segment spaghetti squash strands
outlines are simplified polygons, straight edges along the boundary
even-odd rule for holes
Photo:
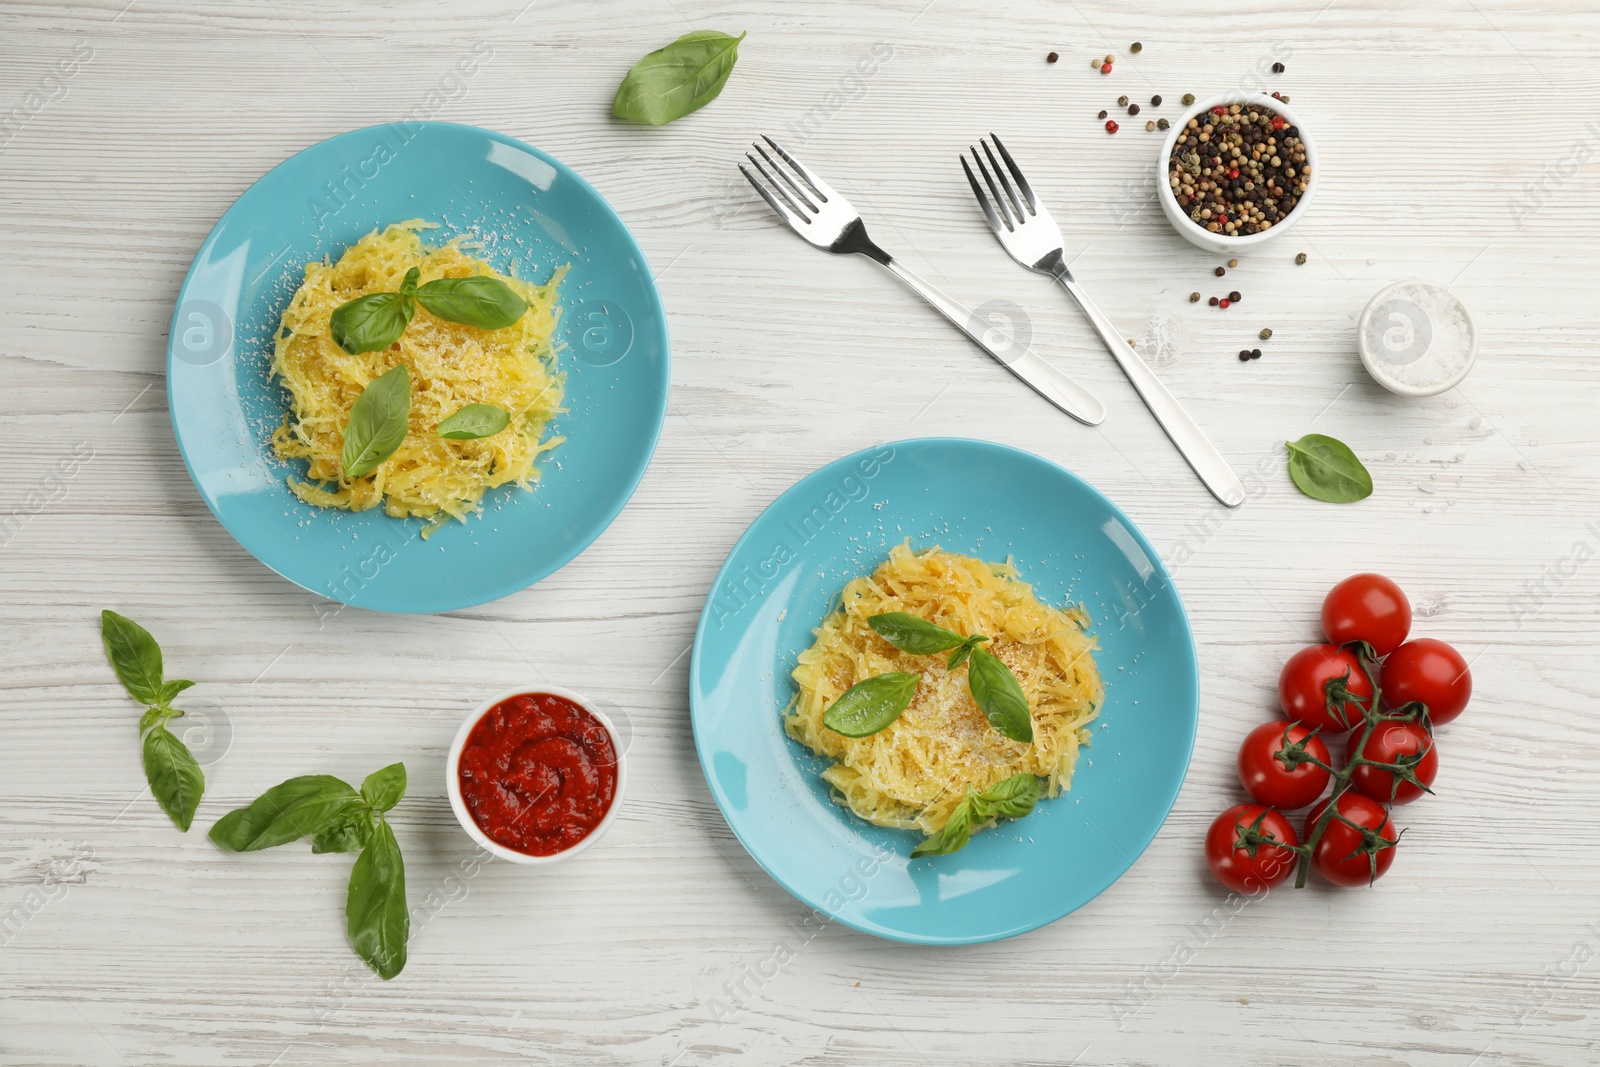
[[[786,731],[809,749],[835,761],[822,775],[841,802],[862,818],[877,825],[934,833],[942,828],[970,787],[980,792],[1022,772],[1044,779],[1044,794],[1053,797],[1069,787],[1080,747],[1089,743],[1088,726],[1103,704],[1103,686],[1091,654],[1096,643],[1085,633],[1089,618],[1080,606],[1061,611],[1040,603],[1010,564],[993,564],[934,548],[915,554],[903,543],[870,575],[854,579],[843,588],[841,607],[825,618],[792,675],[800,691],[785,720]],[[871,629],[868,618],[886,612],[905,612],[965,636],[981,632],[992,639],[982,646],[1013,670],[1027,698],[1035,733],[1031,744],[1009,740],[992,727],[969,693],[966,669],[947,670],[944,656],[918,656],[900,652]],[[865,678],[896,671],[919,671],[923,678],[909,707],[885,729],[866,737],[848,738],[825,727],[822,716],[841,694]]]
[[[290,489],[307,504],[361,511],[383,504],[389,516],[425,518],[424,538],[452,518],[466,522],[488,489],[510,483],[527,489],[539,476],[536,459],[565,440],[545,437],[546,424],[560,409],[564,376],[556,371],[557,288],[566,268],[559,268],[547,284],[532,284],[498,272],[465,252],[460,238],[430,250],[417,233],[433,225],[413,219],[364,236],[334,263],[312,262],[283,315],[276,338],[272,370],[290,393],[290,411],[271,439],[278,458],[308,460],[307,480],[289,479]],[[439,319],[420,306],[397,343],[380,350],[352,356],[330,337],[329,319],[337,307],[362,295],[396,291],[411,267],[420,269],[420,284],[446,277],[492,276],[510,287],[530,308],[517,322],[503,329],[487,330]],[[370,382],[403,362],[413,383],[406,438],[390,457],[365,476],[349,478],[339,460],[351,407]],[[469,404],[488,404],[510,413],[510,424],[504,431],[475,440],[442,439],[435,431],[440,423]]]

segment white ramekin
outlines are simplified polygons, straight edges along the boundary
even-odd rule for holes
[[[1466,304],[1446,287],[1414,278],[1397,282],[1382,289],[1368,302],[1357,322],[1357,350],[1363,365],[1374,381],[1397,395],[1416,397],[1436,395],[1459,385],[1473,368],[1478,350],[1479,338],[1476,322]],[[1374,351],[1369,343],[1371,319],[1375,312],[1402,290],[1413,287],[1432,288],[1450,297],[1460,309],[1470,330],[1470,341],[1464,365],[1451,376],[1426,385],[1416,385],[1400,381],[1393,377],[1380,353]]]
[[[496,857],[515,863],[533,866],[556,863],[583,852],[601,838],[614,821],[621,808],[627,777],[622,740],[614,724],[595,704],[577,692],[553,685],[537,684],[507,689],[488,698],[467,715],[451,744],[446,763],[446,783],[451,808],[462,827],[475,842]],[[493,841],[477,824],[466,804],[460,786],[459,762],[467,740],[474,728],[489,711],[502,702],[516,696],[547,694],[566,699],[583,708],[605,728],[617,755],[616,786],[610,807],[595,829],[574,845],[560,852],[545,856],[522,853]]]
[[[1320,178],[1321,169],[1315,147],[1299,117],[1287,104],[1264,93],[1226,93],[1197,102],[1187,110],[1168,132],[1157,161],[1157,196],[1164,214],[1180,236],[1196,246],[1211,252],[1226,253],[1247,252],[1264,244],[1290,229],[1307,211]],[[1189,120],[1216,106],[1236,104],[1259,104],[1273,111],[1298,129],[1312,173],[1306,191],[1284,219],[1263,232],[1238,236],[1213,233],[1189,219],[1177,203],[1169,183],[1169,161],[1178,139],[1186,129]]]

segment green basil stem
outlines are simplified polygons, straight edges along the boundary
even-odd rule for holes
[[[130,697],[147,708],[138,720],[143,764],[148,783],[157,802],[181,830],[187,833],[204,790],[204,774],[185,743],[168,729],[165,723],[184,714],[170,702],[195,683],[187,680],[165,680],[161,648],[150,633],[134,621],[108,609],[101,612],[102,643],[111,666]]]

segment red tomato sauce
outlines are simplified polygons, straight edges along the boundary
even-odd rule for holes
[[[607,730],[596,717],[574,702],[552,694],[532,693],[514,696],[492,707],[473,728],[460,756],[459,773],[462,796],[477,825],[494,842],[521,853],[546,857],[571,848],[595,830],[613,805],[617,782],[617,753]]]

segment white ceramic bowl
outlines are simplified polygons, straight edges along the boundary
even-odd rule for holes
[[[1475,320],[1466,304],[1446,287],[1416,279],[1409,279],[1388,286],[1378,292],[1364,308],[1357,325],[1357,347],[1360,358],[1369,375],[1380,385],[1398,395],[1417,397],[1436,395],[1460,384],[1472,369],[1478,350],[1478,333]],[[1429,318],[1426,309],[1416,306],[1410,297],[1419,291],[1431,291],[1439,301],[1449,301],[1459,313],[1466,329],[1467,339],[1458,367],[1425,375],[1421,385],[1401,380],[1396,373],[1400,365],[1415,362],[1449,360],[1448,354],[1437,356],[1426,350],[1419,356],[1401,351],[1410,334],[1401,334],[1406,339],[1391,345],[1383,344],[1385,322],[1374,322],[1375,317],[1387,309],[1413,307],[1411,314]],[[1435,337],[1438,324],[1430,320],[1430,336]]]
[[[1222,253],[1248,252],[1276,238],[1291,228],[1308,210],[1320,178],[1321,170],[1313,141],[1296,112],[1286,104],[1264,93],[1243,94],[1227,93],[1198,101],[1186,111],[1168,132],[1157,161],[1157,194],[1161,207],[1169,222],[1185,240],[1207,251]],[[1215,106],[1236,104],[1258,104],[1279,114],[1291,125],[1297,127],[1312,173],[1306,190],[1290,213],[1269,229],[1255,234],[1236,236],[1214,233],[1190,220],[1177,203],[1169,183],[1169,160],[1176,144],[1191,119]]]
[[[446,781],[450,805],[459,823],[473,840],[496,857],[515,863],[527,865],[547,865],[565,860],[586,850],[605,834],[621,809],[627,777],[622,739],[613,723],[595,704],[576,692],[557,686],[540,684],[510,688],[490,697],[466,716],[453,741],[447,758]],[[478,723],[492,708],[513,696],[547,694],[566,699],[578,705],[594,717],[605,729],[617,754],[616,785],[610,808],[592,832],[566,850],[547,856],[532,855],[520,852],[495,842],[478,826],[461,793],[459,770],[460,758],[468,738]]]

